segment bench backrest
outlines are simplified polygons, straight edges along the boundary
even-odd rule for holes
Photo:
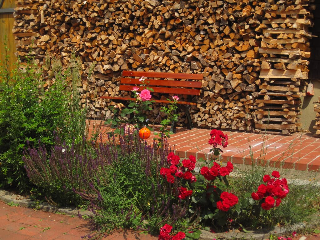
[[[123,71],[122,76],[120,81],[120,85],[119,90],[126,91],[132,91],[134,87],[139,87],[139,91],[140,91],[146,88],[152,88],[154,93],[160,93],[188,95],[200,95],[200,90],[202,87],[202,83],[203,75],[201,74],[170,73],[158,72],[150,72],[128,71]],[[145,78],[143,83],[138,80],[143,77]]]

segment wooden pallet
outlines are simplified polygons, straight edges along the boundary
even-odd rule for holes
[[[255,126],[256,132],[264,132],[280,134],[290,134],[300,130],[301,124],[299,119],[301,102],[300,98],[303,94],[303,90],[306,86],[305,81],[308,77],[308,67],[309,61],[306,59],[310,57],[310,49],[307,43],[312,36],[308,29],[312,24],[310,20],[305,18],[310,16],[310,12],[302,2],[294,7],[285,4],[279,5],[277,10],[270,11],[266,14],[268,19],[263,21],[264,28],[262,29],[263,35],[259,52],[262,57],[262,63],[259,77],[261,81],[259,88],[258,96],[255,102]]]

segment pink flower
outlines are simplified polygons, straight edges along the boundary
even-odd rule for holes
[[[141,98],[141,101],[147,101],[151,99],[151,95],[149,90],[147,89],[143,89],[145,90],[142,90],[140,94],[139,93],[139,97]]]
[[[137,91],[139,90],[139,87],[133,87],[132,91],[136,92]]]
[[[172,96],[172,98],[174,101],[178,101],[179,99],[179,97],[177,96]]]
[[[195,176],[192,176],[191,181],[190,179],[191,183],[198,181],[197,180]]]

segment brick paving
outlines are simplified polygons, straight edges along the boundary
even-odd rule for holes
[[[320,138],[313,137],[311,134],[303,133],[297,133],[288,136],[284,135],[264,134],[259,134],[242,132],[226,131],[222,131],[228,135],[229,141],[228,147],[223,150],[222,156],[222,161],[230,161],[236,164],[252,164],[252,161],[262,164],[268,164],[272,167],[280,167],[297,170],[306,171],[312,171],[316,172],[320,171]],[[194,128],[190,130],[178,128],[176,133],[170,136],[169,141],[170,146],[182,159],[190,155],[194,155],[197,159],[201,158],[206,159],[210,158],[210,150],[211,146],[208,143],[210,130]],[[99,127],[101,135],[100,141],[106,141],[107,137],[106,132],[113,130],[99,121],[92,121],[88,124],[90,135],[94,128],[98,128],[99,123],[103,124]],[[151,135],[150,140],[153,139],[154,135]]]
[[[42,239],[47,240],[68,240],[91,239],[98,236],[97,232],[93,231],[90,222],[87,220],[81,219],[77,216],[71,216],[60,214],[58,214],[16,206],[10,206],[0,200],[0,240],[38,240]],[[129,231],[122,231],[100,238],[102,240],[155,240],[159,238],[147,234]]]

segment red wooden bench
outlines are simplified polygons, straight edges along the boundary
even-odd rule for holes
[[[200,95],[200,91],[202,87],[202,83],[203,75],[201,74],[170,73],[162,72],[150,72],[128,71],[123,71],[121,76],[119,90],[124,91],[131,92],[134,87],[139,87],[139,92],[145,88],[149,88],[153,89],[152,94],[153,98],[151,100],[158,103],[164,103],[164,104],[172,102],[171,100],[156,99],[153,93],[157,93],[160,97],[165,94],[167,99],[169,95],[177,95],[181,99],[177,103],[182,106],[183,106],[187,117],[189,130],[192,128],[192,123],[190,114],[189,107],[197,104],[192,97]],[[128,101],[129,100],[135,101],[136,99],[130,96],[102,96],[101,98],[107,99]],[[142,83],[140,80],[143,76],[145,80]]]

